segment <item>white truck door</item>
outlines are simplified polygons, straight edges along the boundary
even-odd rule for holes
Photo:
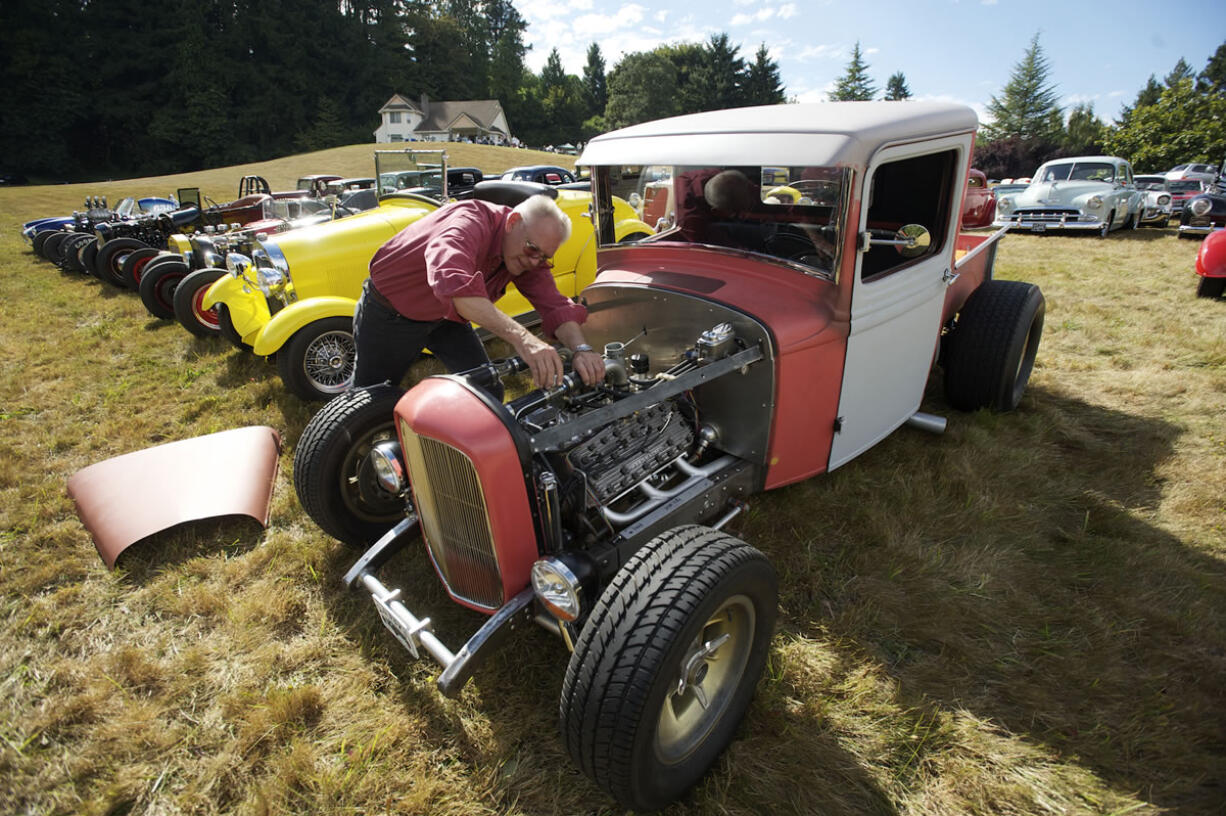
[[[852,297],[850,328],[838,410],[839,424],[832,444],[829,469],[836,468],[880,441],[918,410],[936,351],[942,314],[962,200],[969,134],[918,144],[896,146],[880,151],[869,165],[859,221],[861,231],[870,230],[875,237],[885,237],[905,224],[918,224],[929,231],[931,243],[924,255],[907,258],[895,246],[875,245],[858,254]]]

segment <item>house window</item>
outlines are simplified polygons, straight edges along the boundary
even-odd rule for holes
[[[390,142],[403,142],[404,140],[403,136],[399,134],[390,134]]]
[[[397,111],[389,112],[389,123],[394,124],[399,124],[401,121],[401,113]]]

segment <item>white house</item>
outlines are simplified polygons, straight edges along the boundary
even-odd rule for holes
[[[381,124],[374,132],[376,143],[415,141],[458,141],[467,140],[503,144],[512,142],[505,114],[499,100],[431,101],[423,94],[417,104],[396,93],[380,108]]]

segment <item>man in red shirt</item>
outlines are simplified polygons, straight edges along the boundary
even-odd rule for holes
[[[467,370],[489,362],[484,347],[469,322],[478,324],[510,344],[529,367],[538,388],[559,384],[564,373],[562,361],[555,348],[531,333],[493,305],[511,282],[532,304],[541,318],[544,336],[557,338],[574,352],[573,367],[587,385],[604,379],[604,359],[586,344],[580,325],[586,320],[586,309],[558,292],[551,270],[551,257],[570,235],[570,220],[549,197],[536,194],[513,208],[473,199],[449,204],[400,231],[377,251],[370,264],[371,274],[355,309],[354,328],[356,355],[354,386],[361,387],[388,381],[398,385],[425,346],[452,372]]]

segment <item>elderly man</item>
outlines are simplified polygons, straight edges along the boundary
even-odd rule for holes
[[[587,311],[558,292],[551,270],[551,257],[570,235],[570,219],[546,196],[536,194],[513,208],[476,200],[450,203],[402,230],[377,251],[370,264],[371,274],[355,309],[354,330],[357,353],[354,386],[366,386],[388,381],[398,385],[425,346],[454,373],[489,362],[483,346],[469,322],[478,324],[510,344],[530,368],[535,385],[545,388],[560,382],[564,372],[562,360],[554,348],[522,327],[493,304],[512,281],[541,316],[543,334],[557,338],[574,352],[573,367],[587,385],[604,378],[604,359],[586,344],[580,325],[586,320]]]

